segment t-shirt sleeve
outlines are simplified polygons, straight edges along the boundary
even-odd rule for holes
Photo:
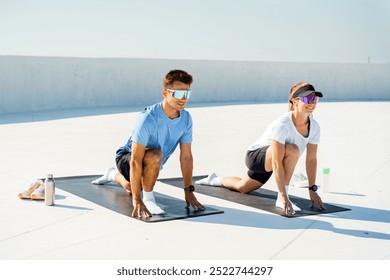
[[[314,130],[313,128],[313,133],[309,140],[309,143],[314,144],[319,144],[320,142],[320,127],[318,123],[316,123],[315,128]]]
[[[287,127],[284,126],[286,125],[279,124],[272,128],[270,135],[270,140],[274,140],[284,145],[285,145],[287,137],[288,137],[288,131]]]
[[[192,119],[191,115],[188,114],[188,117],[186,129],[184,133],[181,137],[179,141],[181,143],[186,144],[191,143],[193,139],[192,134],[192,130],[193,126]]]
[[[151,115],[146,113],[147,112],[142,112],[138,117],[137,121],[134,128],[132,132],[132,141],[142,145],[147,146],[149,139],[153,133],[156,129],[156,123]]]

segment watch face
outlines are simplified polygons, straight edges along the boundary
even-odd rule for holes
[[[317,185],[313,185],[310,189],[313,191],[317,191],[318,187]]]
[[[196,188],[192,185],[190,186],[189,187],[189,191],[193,192],[195,189]]]

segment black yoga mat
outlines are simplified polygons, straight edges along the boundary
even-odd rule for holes
[[[266,211],[288,217],[298,217],[311,215],[324,214],[350,210],[350,209],[324,203],[326,209],[322,211],[315,207],[311,208],[310,205],[310,200],[290,195],[290,200],[302,210],[293,215],[285,215],[280,208],[275,207],[275,203],[277,198],[277,192],[261,188],[248,194],[243,194],[239,192],[230,190],[226,188],[222,187],[199,185],[195,185],[195,192],[230,201]],[[165,179],[160,179],[159,181],[173,186],[182,188],[182,178],[169,178]],[[208,176],[197,176],[192,178],[194,182]]]
[[[116,212],[131,217],[131,216],[133,210],[132,199],[123,188],[114,183],[111,183],[103,185],[94,185],[90,182],[102,175],[93,175],[91,176],[81,176],[56,178],[56,187]],[[197,211],[186,209],[184,198],[182,200],[156,192],[154,192],[157,204],[167,213],[163,215],[154,215],[148,218],[140,218],[136,217],[135,219],[144,221],[145,222],[158,222],[179,219],[189,218],[222,213],[224,212],[205,205],[206,209],[203,211]]]

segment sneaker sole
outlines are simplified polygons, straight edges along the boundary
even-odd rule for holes
[[[18,197],[21,199],[31,199],[31,196],[23,196],[22,194],[18,194]]]
[[[38,196],[33,194],[32,196],[31,194],[31,199],[36,200],[44,200],[44,198]]]
[[[19,193],[18,196],[19,198],[24,199],[29,199],[31,198],[31,194],[37,189],[39,188],[41,184],[38,179],[38,181],[37,181],[28,189],[30,190],[29,194],[23,195],[23,193]]]

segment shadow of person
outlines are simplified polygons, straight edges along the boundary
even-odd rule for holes
[[[293,230],[312,229],[326,231],[330,231],[335,233],[363,238],[390,240],[390,233],[374,231],[365,229],[363,230],[358,229],[340,228],[327,221],[321,221],[323,220],[308,218],[313,216],[308,216],[290,219],[285,217],[273,214],[253,212],[218,206],[211,206],[223,211],[224,211],[224,215],[219,215],[203,217],[200,217],[196,219],[188,219],[187,222],[197,222],[226,225],[242,227],[261,228],[283,230]],[[349,214],[353,211],[346,212],[342,212],[329,214],[324,214],[324,216],[333,218],[339,215],[337,218],[341,218],[348,219]],[[375,218],[374,221],[378,221]]]

